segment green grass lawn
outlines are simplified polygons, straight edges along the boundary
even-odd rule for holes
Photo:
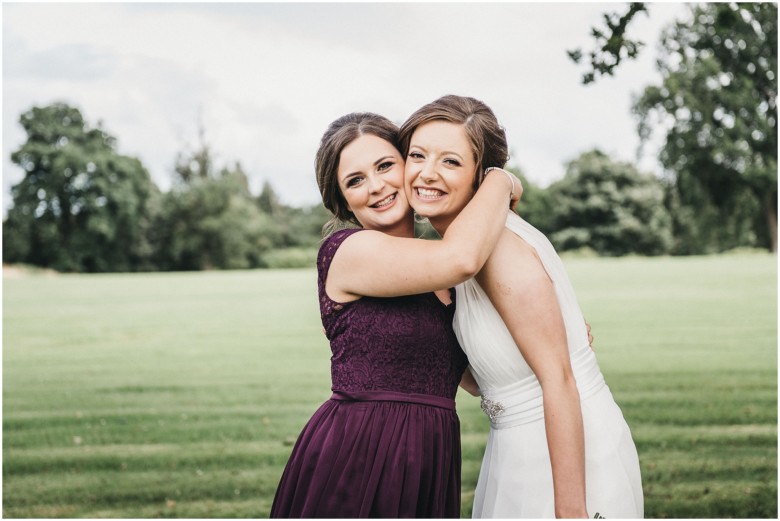
[[[296,436],[315,408],[329,396],[329,351],[319,321],[314,270],[155,274],[30,276],[3,280],[3,517],[267,517],[278,479]],[[594,346],[608,383],[634,433],[642,465],[647,517],[777,517],[777,257],[757,254],[683,258],[566,259],[566,264],[596,338]],[[475,398],[459,394],[458,407],[463,429],[463,515],[468,517],[488,426]]]

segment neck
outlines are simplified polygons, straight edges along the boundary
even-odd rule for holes
[[[410,212],[407,218],[405,218],[394,225],[377,230],[391,236],[405,238],[414,238],[414,223],[413,214]]]
[[[455,216],[447,216],[449,217],[432,218],[428,218],[431,225],[442,238],[446,231],[454,220]]]

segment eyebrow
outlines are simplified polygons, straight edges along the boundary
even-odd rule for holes
[[[388,155],[380,158],[372,164],[374,165],[372,166],[377,166],[383,162],[388,159],[392,159],[393,157],[392,155]]]
[[[464,161],[464,158],[454,151],[444,150],[441,155],[445,155],[449,154],[457,156],[461,161]],[[415,148],[419,149],[424,152],[427,152],[426,148],[417,144],[410,143],[409,149]]]
[[[393,155],[386,155],[376,160],[373,164],[374,168],[386,160],[389,159],[393,159]],[[343,179],[343,181],[345,181],[357,175],[359,175],[363,172],[357,171],[346,174]]]

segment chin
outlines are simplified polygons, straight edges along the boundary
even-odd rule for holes
[[[439,213],[434,209],[429,206],[431,205],[419,205],[418,204],[419,208],[412,207],[412,208],[416,214],[422,217],[431,218],[429,217],[434,217]]]
[[[396,226],[402,223],[408,218],[410,218],[411,214],[410,208],[405,211],[394,215],[389,215],[384,219],[382,219],[382,225],[384,226],[391,227]]]
[[[423,212],[418,211],[417,214],[430,220],[434,220],[439,219],[447,215],[445,212],[438,212],[434,210],[429,209],[428,211],[421,211]]]

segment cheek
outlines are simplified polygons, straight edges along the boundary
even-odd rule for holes
[[[475,194],[473,184],[469,182],[470,183],[463,182],[458,188],[455,199],[455,205],[460,209],[466,206],[471,200]]]
[[[413,169],[407,165],[404,172],[404,189],[408,196],[410,196],[413,182],[414,182],[416,176],[413,172]]]
[[[404,168],[397,167],[399,168],[395,168],[391,175],[388,179],[388,182],[392,185],[396,187],[402,187],[405,182],[405,172]]]
[[[415,170],[417,170],[414,163],[412,162],[407,162],[405,165],[404,170],[405,178],[408,179],[412,177]]]
[[[413,165],[405,167],[404,176],[404,183],[407,189],[410,189],[412,184],[415,180],[417,176],[418,169],[414,169]]]
[[[354,213],[353,207],[355,207],[356,199],[354,191],[350,191],[346,192],[342,191],[341,194],[344,204],[345,208],[350,212]]]

